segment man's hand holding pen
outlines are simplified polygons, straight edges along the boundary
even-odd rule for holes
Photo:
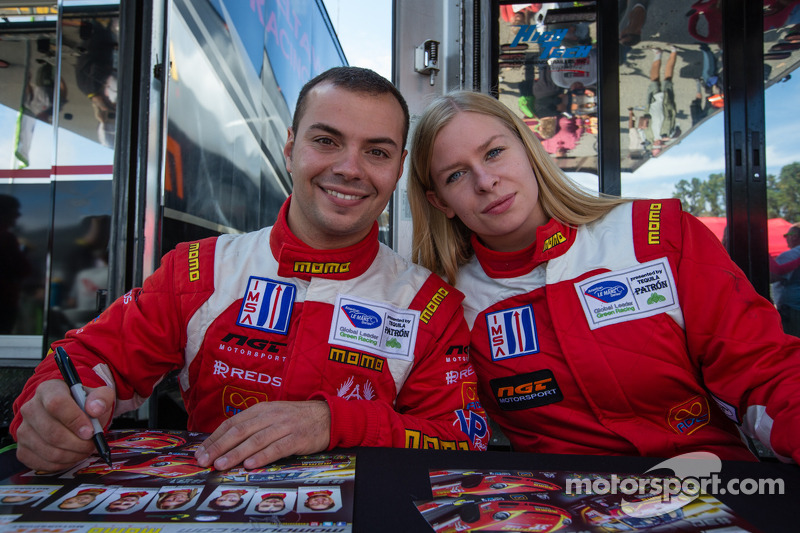
[[[17,432],[19,445],[17,451],[17,458],[31,469],[46,471],[59,471],[70,467],[97,451],[93,442],[94,430],[89,417],[95,418],[104,426],[111,417],[115,395],[114,390],[109,387],[100,387],[86,390],[87,395],[84,412],[75,401],[66,383],[61,380],[49,380],[39,385],[33,398],[22,406],[20,412],[24,419]]]

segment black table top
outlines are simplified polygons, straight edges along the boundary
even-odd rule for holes
[[[606,456],[555,455],[506,452],[480,452],[375,448],[359,448],[353,451],[357,454],[353,529],[355,533],[432,532],[413,502],[432,499],[429,470],[458,469],[505,471],[512,470],[540,470],[632,474],[642,474],[664,460],[657,458]],[[723,461],[719,476],[724,486],[731,480],[780,480],[783,486],[783,494],[712,494],[742,518],[765,533],[782,533],[800,531],[797,508],[800,503],[800,469],[797,465],[774,462],[755,462]],[[24,468],[15,458],[13,450],[0,455],[0,479],[4,479]]]
[[[506,452],[478,452],[368,448],[360,448],[357,453],[354,520],[354,533],[385,532],[421,532],[432,531],[414,505],[413,501],[431,499],[429,470],[450,469],[504,470],[546,470],[641,474],[664,460],[658,458],[602,456],[555,455]],[[723,485],[732,479],[783,480],[784,494],[712,494],[751,524],[766,533],[783,533],[800,531],[797,508],[800,503],[800,469],[797,465],[772,462],[755,462],[723,461],[719,476]]]

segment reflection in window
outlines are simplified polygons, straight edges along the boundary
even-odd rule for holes
[[[795,225],[800,221],[800,154],[797,149],[796,132],[796,118],[800,112],[800,103],[797,99],[800,83],[795,71],[800,61],[800,1],[789,1],[779,2],[764,0],[764,25],[763,46],[764,62],[767,183],[769,253],[779,265],[785,265],[800,256],[800,228]],[[800,269],[786,271],[773,266],[771,270],[771,296],[780,313],[784,331],[800,337]]]
[[[596,19],[594,2],[586,2],[581,6],[563,7],[564,3],[538,3],[501,5],[499,15],[498,50],[498,97],[504,104],[517,113],[536,135],[545,149],[564,171],[591,173],[592,188],[596,189],[598,125]]]
[[[721,38],[721,13],[716,2],[668,2],[664,0],[619,0],[619,65],[622,190],[624,196],[656,198],[678,196],[698,216],[724,216],[724,189],[709,191],[707,198],[697,198],[705,193],[711,176],[724,174],[724,126],[721,113],[724,105]]]

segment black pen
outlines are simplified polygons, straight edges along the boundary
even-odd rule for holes
[[[85,412],[86,393],[78,374],[71,360],[65,350],[61,347],[57,347],[54,356],[57,365],[77,404]],[[110,450],[104,435],[102,427],[97,419],[90,417],[90,420],[94,429],[93,440],[100,457],[110,466],[112,465]]]

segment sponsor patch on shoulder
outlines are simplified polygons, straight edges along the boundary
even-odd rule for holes
[[[507,309],[486,314],[487,331],[492,352],[491,355],[493,362],[505,359],[539,353],[538,339],[532,306],[530,304],[523,306]]]
[[[373,353],[377,353],[389,358],[413,361],[413,354],[420,315],[419,311],[394,307],[386,303],[375,302],[347,295],[340,295],[336,299],[328,342],[337,345],[343,345]]]
[[[241,326],[284,335],[288,332],[293,305],[296,293],[296,287],[292,284],[288,284],[269,279],[250,276],[236,323]]]
[[[626,269],[604,273],[574,284],[590,329],[594,329],[612,324],[644,318],[671,311],[679,308],[677,291],[667,257],[661,258]]]

